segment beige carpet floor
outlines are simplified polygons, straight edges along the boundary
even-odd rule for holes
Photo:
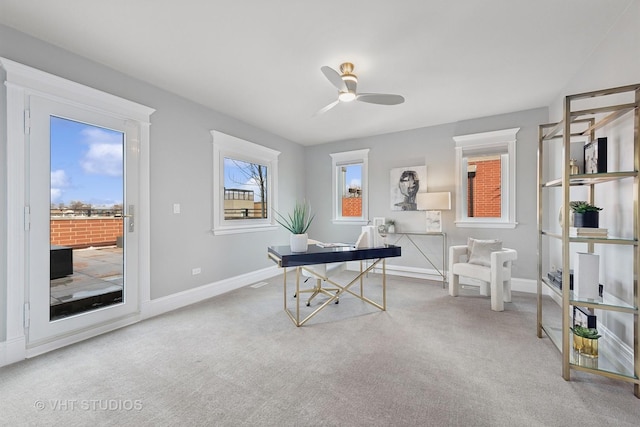
[[[328,307],[302,327],[296,328],[282,310],[281,275],[256,288],[248,287],[7,367],[0,369],[0,425],[46,425],[69,426],[105,425],[168,426],[553,426],[640,426],[640,399],[635,398],[631,384],[575,371],[569,383],[561,378],[561,356],[548,339],[535,337],[535,295],[516,293],[504,312],[491,312],[489,300],[468,289],[458,298],[449,297],[440,284],[405,278],[389,278],[386,313],[347,295]],[[372,296],[380,295],[380,276],[370,275]]]

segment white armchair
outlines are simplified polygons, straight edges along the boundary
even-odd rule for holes
[[[517,259],[517,253],[514,249],[504,248],[493,250],[488,245],[481,249],[484,253],[479,258],[470,252],[471,242],[470,238],[470,245],[450,246],[449,251],[449,292],[451,296],[458,296],[460,287],[459,280],[460,275],[480,281],[480,295],[491,295],[491,310],[496,311],[504,311],[504,302],[511,302],[511,270],[512,262]],[[481,241],[475,240],[475,242],[491,242],[495,243],[498,241]]]

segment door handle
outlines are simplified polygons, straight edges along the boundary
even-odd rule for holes
[[[128,232],[134,232],[135,227],[134,214],[134,205],[129,205],[128,210],[128,214],[122,216],[129,219],[128,220]]]

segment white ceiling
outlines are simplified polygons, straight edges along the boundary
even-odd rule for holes
[[[550,105],[579,68],[587,66],[587,58],[609,31],[615,31],[615,23],[633,0],[327,0],[62,0],[50,1],[0,0],[0,23],[19,30],[298,143],[308,145],[404,130]],[[336,69],[345,61],[353,62],[359,79],[358,92],[401,93],[407,101],[394,107],[359,103],[341,104],[317,118],[312,114],[336,99],[337,92],[319,70],[324,64]]]

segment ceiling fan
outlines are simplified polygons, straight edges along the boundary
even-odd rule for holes
[[[341,102],[350,102],[355,100],[374,104],[391,105],[401,104],[405,100],[403,96],[394,94],[368,93],[356,93],[357,81],[357,76],[353,74],[354,66],[352,63],[346,62],[340,65],[340,73],[333,69],[327,66],[321,67],[321,71],[325,76],[338,90],[338,99],[318,111],[315,115],[324,113],[334,107]]]

